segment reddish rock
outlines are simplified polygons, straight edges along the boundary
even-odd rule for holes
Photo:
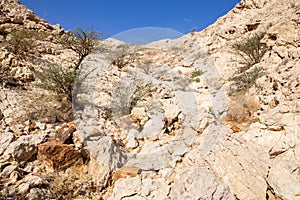
[[[119,169],[114,173],[113,177],[113,181],[116,182],[118,179],[123,178],[135,177],[139,174],[141,173],[141,169],[137,167],[133,166],[123,166],[123,167]]]
[[[68,144],[73,143],[72,140],[72,135],[76,130],[76,126],[72,123],[68,124],[67,124],[62,127],[58,130],[59,136],[59,141],[62,143]]]
[[[73,146],[65,144],[63,144],[57,141],[51,141],[42,144],[38,146],[38,160],[46,164],[56,171],[63,171],[71,167],[79,167],[83,165],[85,161],[85,155],[80,151],[75,150]]]

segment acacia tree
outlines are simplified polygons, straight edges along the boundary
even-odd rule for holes
[[[95,31],[91,28],[84,29],[78,26],[74,32],[65,33],[65,34],[59,36],[57,40],[60,44],[66,48],[73,50],[78,56],[78,60],[75,64],[75,70],[79,69],[81,63],[86,56],[91,53],[91,52],[95,47],[100,39],[104,34],[99,32]]]
[[[35,75],[42,82],[38,85],[42,88],[47,90],[52,91],[59,95],[63,95],[67,97],[70,102],[72,102],[72,93],[77,76],[80,70],[80,66],[84,58],[91,53],[91,52],[95,47],[98,43],[100,35],[104,35],[97,32],[90,28],[86,29],[82,29],[81,27],[77,27],[75,33],[69,32],[64,34],[57,37],[57,42],[66,48],[74,51],[78,55],[78,59],[75,64],[75,68],[67,68],[60,66],[62,65],[50,63],[48,67],[43,69],[42,71],[35,71]],[[87,75],[83,76],[86,77]]]

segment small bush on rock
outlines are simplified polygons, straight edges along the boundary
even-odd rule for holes
[[[197,71],[193,71],[191,75],[191,79],[192,78],[198,77],[204,74],[205,72],[201,70],[195,70]]]
[[[239,74],[230,78],[229,80],[234,82],[231,84],[229,96],[237,92],[244,91],[248,89],[254,84],[256,80],[264,74],[262,69],[259,67],[253,67],[253,68]]]
[[[33,52],[34,48],[37,46],[35,38],[36,38],[36,32],[26,29],[22,29],[12,33],[11,36],[7,38],[6,43],[8,50],[16,55],[18,59],[23,59],[29,54],[27,53]]]
[[[240,72],[246,71],[248,69],[255,64],[260,62],[265,53],[269,50],[269,47],[265,44],[260,41],[265,37],[263,36],[267,33],[263,32],[261,33],[257,33],[252,36],[245,39],[232,45],[232,47],[237,55],[238,55],[240,59],[239,63],[243,65],[243,67],[241,67]]]
[[[43,69],[43,71],[35,71],[35,73],[36,77],[40,79],[39,87],[48,90],[52,91],[59,95],[63,95],[67,97],[70,102],[72,101],[72,93],[76,77],[76,75],[77,71],[75,69],[71,68],[64,68],[56,64],[52,64],[47,68]]]

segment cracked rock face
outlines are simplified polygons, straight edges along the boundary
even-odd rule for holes
[[[156,41],[145,46],[128,45],[114,39],[105,40],[82,62],[82,75],[86,77],[74,91],[75,97],[73,104],[74,122],[62,123],[57,116],[49,120],[47,115],[43,119],[19,120],[27,117],[26,109],[32,113],[39,105],[36,97],[54,95],[30,85],[31,68],[39,68],[43,60],[59,61],[63,66],[70,66],[75,54],[59,47],[49,38],[42,42],[35,61],[16,62],[14,55],[3,48],[0,52],[0,62],[11,67],[11,86],[0,85],[0,195],[6,198],[51,199],[61,198],[90,199],[208,199],[298,199],[300,192],[299,172],[300,142],[299,134],[300,126],[300,62],[299,40],[300,32],[299,21],[300,5],[298,1],[288,0],[243,0],[227,14],[217,20],[214,24],[202,31],[189,34],[175,40]],[[241,64],[233,52],[232,45],[260,32],[265,32],[262,42],[269,47],[267,53],[250,70],[257,67],[264,71],[244,92],[233,95],[231,89],[232,77],[239,72]],[[17,1],[4,0],[1,4],[0,29],[9,35],[13,30],[25,27],[53,34],[64,30],[57,26],[53,26],[41,19]],[[50,97],[48,104],[54,107],[59,102]],[[24,90],[25,83],[29,79],[30,90]],[[0,34],[0,42],[6,38]]]

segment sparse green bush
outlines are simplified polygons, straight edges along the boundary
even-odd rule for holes
[[[64,33],[66,34],[61,35],[57,38],[57,42],[66,48],[69,49],[73,50],[78,56],[78,60],[75,64],[75,69],[78,70],[80,66],[81,63],[86,56],[91,53],[91,52],[95,47],[98,44],[99,38],[105,34],[101,33],[95,31],[91,28],[84,29],[78,26],[74,32]]]
[[[16,55],[18,59],[23,59],[29,54],[27,53],[33,52],[34,48],[37,46],[35,38],[36,36],[36,32],[31,30],[26,29],[22,29],[12,33],[11,36],[7,38],[6,43],[8,50]]]
[[[254,67],[253,69],[250,69],[229,79],[230,81],[234,81],[231,86],[230,93],[228,94],[232,95],[234,93],[247,90],[248,89],[254,84],[257,79],[263,75],[263,73],[262,69],[258,67]]]
[[[72,101],[72,92],[74,85],[76,77],[77,70],[76,70],[72,68],[64,68],[56,64],[52,64],[47,68],[43,69],[43,71],[35,71],[35,76],[41,81],[38,86],[44,89],[52,91],[59,95],[63,95],[67,97],[70,102]]]
[[[250,37],[249,37],[242,41],[235,43],[232,47],[237,55],[238,55],[240,59],[239,63],[243,66],[239,68],[238,74],[230,78],[229,81],[234,81],[231,85],[229,95],[232,95],[237,92],[244,91],[248,89],[255,83],[256,79],[263,75],[262,68],[258,67],[251,68],[253,65],[259,63],[264,55],[269,49],[267,45],[261,42],[264,37],[266,33],[262,32],[263,33],[257,33]]]
[[[196,78],[195,80],[198,84],[199,83],[201,82],[200,78]]]
[[[193,72],[192,71],[191,78],[193,78],[203,75],[205,72],[201,70],[197,70]]]
[[[58,96],[65,96],[69,102],[72,102],[72,94],[74,87],[75,82],[80,70],[80,65],[83,60],[95,47],[100,34],[92,29],[83,29],[78,26],[74,33],[69,33],[62,35],[57,38],[58,43],[59,43],[66,48],[70,49],[77,53],[78,57],[78,61],[76,61],[74,68],[69,68],[63,67],[57,64],[49,64],[49,66],[41,71],[35,71],[35,76],[40,80],[39,87],[47,90],[55,92]],[[84,75],[80,74],[79,80],[75,84],[81,84],[81,82],[90,72]]]
[[[263,36],[267,33],[263,32],[261,33],[257,33],[252,36],[245,39],[232,45],[232,47],[237,55],[241,58],[240,59],[239,63],[243,65],[243,67],[241,67],[240,72],[241,73],[245,71],[255,64],[260,62],[265,53],[269,50],[269,47],[265,44],[260,41],[265,37]]]

